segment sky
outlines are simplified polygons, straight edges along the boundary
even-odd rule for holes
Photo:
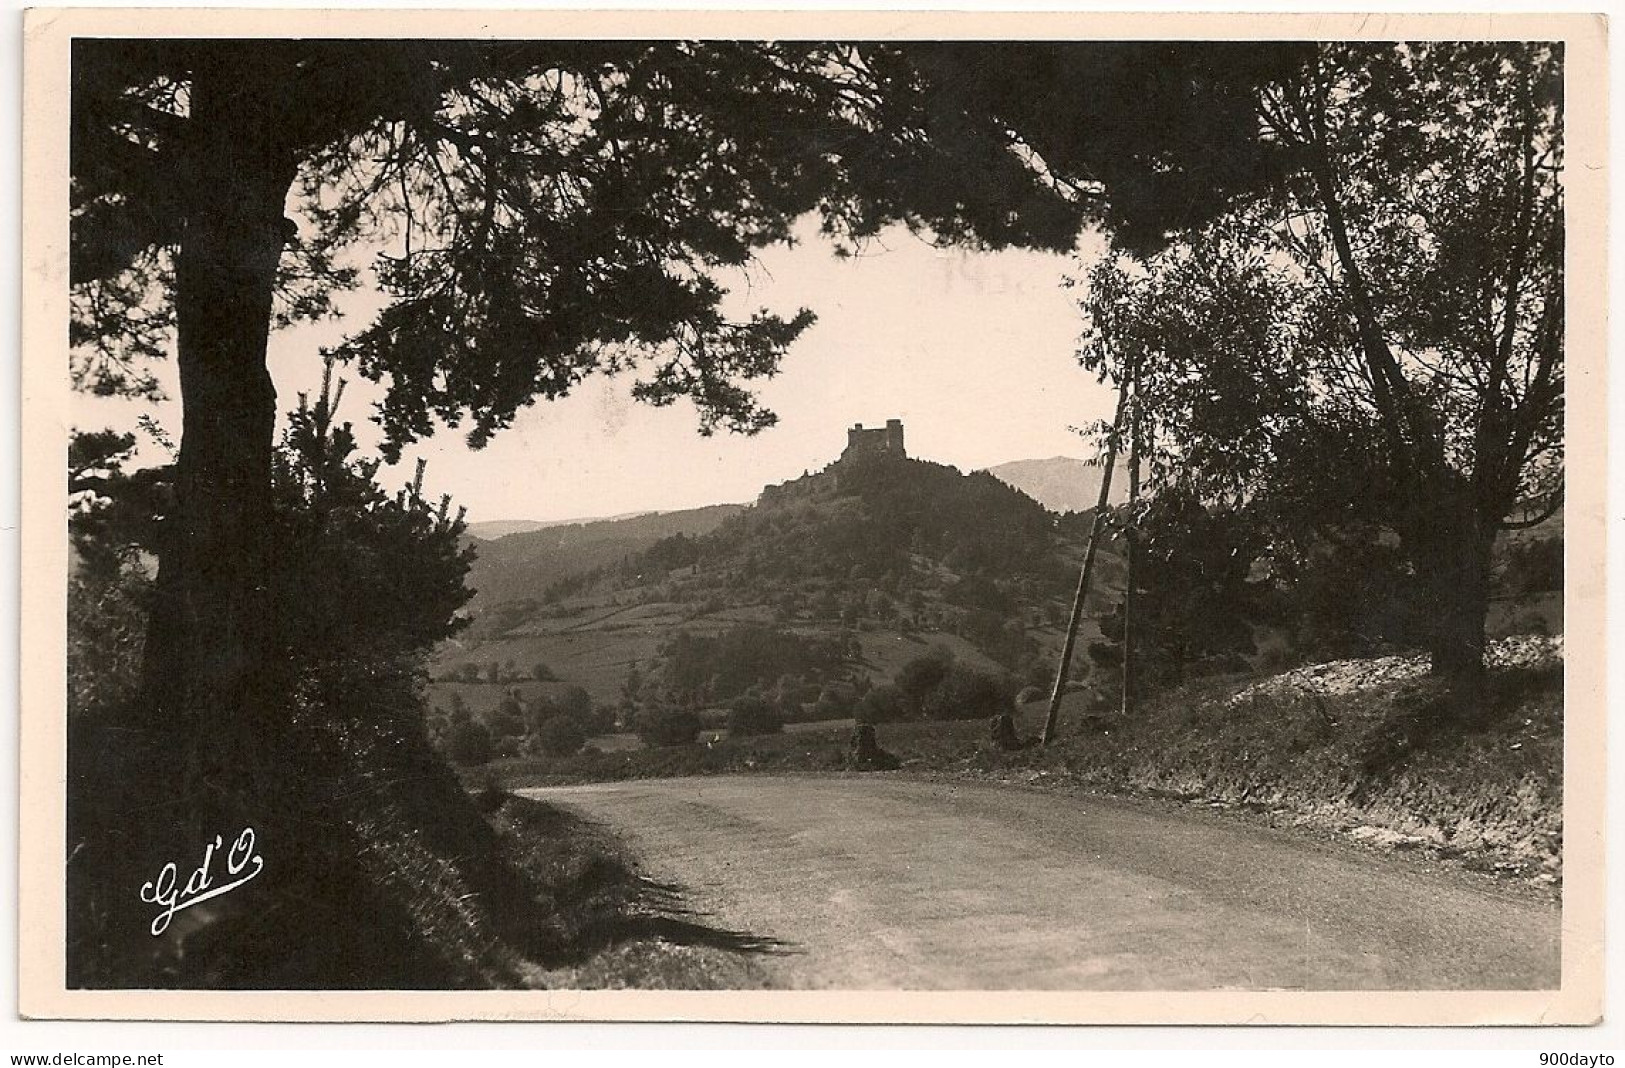
[[[408,482],[418,455],[426,459],[425,491],[435,497],[448,492],[473,522],[507,519],[559,520],[752,501],[764,486],[799,476],[837,459],[853,423],[875,426],[895,417],[904,422],[909,455],[971,470],[1019,459],[1093,454],[1071,427],[1109,417],[1114,396],[1076,365],[1080,290],[1063,287],[1065,277],[1081,277],[1105,248],[1102,239],[1086,233],[1073,256],[1018,251],[992,253],[938,248],[900,228],[887,232],[857,258],[839,259],[808,223],[794,246],[764,249],[746,275],[732,279],[728,310],[743,317],[759,307],[787,315],[808,306],[819,318],[788,350],[777,376],[756,385],[760,398],[779,418],[777,425],[752,436],[698,433],[699,417],[687,401],[660,410],[630,399],[631,378],[591,378],[566,399],[533,405],[481,450],[470,450],[460,430],[446,430],[407,450],[400,464],[379,474],[386,487]],[[268,358],[283,412],[295,406],[298,392],[320,387],[320,348],[365,325],[381,302],[376,292],[346,293],[338,321],[297,326],[272,335]],[[150,411],[177,441],[181,423],[178,402],[141,406],[82,397],[75,401],[75,422],[81,429],[133,425],[137,412]],[[339,418],[353,421],[365,446],[379,437],[368,417],[380,389],[351,373]]]

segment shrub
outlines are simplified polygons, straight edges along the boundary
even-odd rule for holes
[[[807,717],[805,707],[794,695],[781,692],[775,697],[769,698],[774,705],[780,720],[785,723],[806,721]]]
[[[856,711],[856,717],[859,722],[872,724],[897,721],[906,718],[906,709],[897,687],[890,685],[883,685],[871,689],[860,701]]]
[[[1524,594],[1562,589],[1564,574],[1563,562],[1564,543],[1561,537],[1510,543],[1504,551],[1505,561],[1499,586],[1502,592],[1512,594]]]
[[[946,677],[953,662],[952,651],[939,647],[928,654],[914,659],[904,664],[895,677],[895,686],[907,708],[916,712],[923,710],[923,704],[928,694]]]
[[[552,703],[560,713],[575,718],[585,726],[597,726],[598,720],[595,716],[594,704],[591,697],[583,687],[573,684],[565,687],[552,697]]]
[[[518,737],[526,734],[526,727],[522,705],[516,696],[511,693],[504,696],[497,708],[487,715],[486,723],[494,737]]]
[[[557,677],[551,668],[544,662],[537,662],[532,669],[532,675],[535,680],[543,682],[555,681]]]
[[[1092,683],[1084,689],[1086,694],[1084,705],[1087,711],[1095,713],[1112,713],[1122,710],[1122,689],[1119,680],[1106,679],[1098,683]]]
[[[487,763],[494,755],[491,735],[484,725],[476,721],[469,720],[453,724],[447,734],[447,754],[453,762],[463,766],[473,766]]]
[[[794,705],[798,706],[816,703],[821,691],[816,682],[810,682],[790,675],[781,675],[775,687],[782,706]]]
[[[671,746],[692,743],[703,726],[698,714],[689,709],[657,705],[652,705],[639,710],[634,718],[634,728],[640,739],[648,746]]]
[[[735,699],[730,706],[727,717],[727,726],[730,736],[744,736],[774,734],[782,731],[783,721],[778,709],[763,697],[753,694],[748,694]]]
[[[612,732],[615,728],[614,708],[607,706],[596,709],[591,698],[583,688],[571,685],[553,694],[537,693],[525,706],[525,718],[531,733],[535,733],[545,721],[556,716],[564,716],[574,720],[587,736]]]
[[[926,694],[921,707],[928,719],[986,719],[1009,711],[1012,703],[1009,683],[1002,678],[959,664],[953,664],[939,682]]]
[[[67,621],[69,714],[115,707],[137,694],[147,621],[146,606],[154,583],[134,562],[120,561],[105,569],[80,566],[70,584]]]
[[[582,749],[586,741],[586,734],[582,724],[574,716],[559,714],[548,718],[539,725],[535,736],[538,747],[545,755],[559,757],[573,755]]]
[[[663,648],[665,684],[679,697],[726,700],[755,688],[766,688],[783,676],[818,676],[837,667],[848,657],[845,645],[836,639],[811,637],[780,628],[741,623],[717,635],[697,635],[682,630]]]
[[[1551,629],[1544,616],[1537,610],[1530,609],[1523,611],[1512,617],[1505,629],[1511,634],[1516,635],[1534,634],[1545,635],[1549,634]]]
[[[816,704],[816,718],[822,720],[847,718],[853,714],[857,700],[857,693],[851,686],[844,684],[832,684],[824,688],[818,696]]]
[[[1254,666],[1258,671],[1269,674],[1278,674],[1288,669],[1294,658],[1291,648],[1285,644],[1268,646],[1260,650],[1254,662]]]

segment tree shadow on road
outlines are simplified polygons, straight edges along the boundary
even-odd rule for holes
[[[677,945],[711,948],[741,954],[768,956],[788,955],[802,952],[795,944],[771,937],[733,930],[707,922],[708,913],[689,908],[684,902],[684,887],[639,876],[637,895],[629,908],[618,915],[601,917],[587,929],[580,932],[578,944],[584,955],[624,941],[659,939]]]
[[[526,956],[547,968],[573,967],[603,951],[631,942],[657,942],[755,957],[801,952],[792,943],[718,925],[709,914],[689,905],[687,888],[643,875],[626,845],[606,827],[567,807],[501,794],[491,800],[520,879],[499,911],[508,917],[508,940]]]

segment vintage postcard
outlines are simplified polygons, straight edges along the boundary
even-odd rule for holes
[[[36,8],[26,21],[20,1012],[32,1018],[223,1020],[594,1020],[1041,1023],[1588,1024],[1602,1013],[1603,922],[1606,24],[1602,15],[1514,16],[111,10]]]

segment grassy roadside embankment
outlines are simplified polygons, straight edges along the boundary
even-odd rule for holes
[[[879,744],[902,759],[902,774],[961,777],[1126,796],[1149,796],[1262,814],[1273,823],[1336,833],[1388,850],[1412,850],[1478,870],[1544,885],[1561,880],[1562,664],[1549,646],[1492,672],[1487,707],[1471,724],[1444,714],[1440,687],[1403,658],[1329,665],[1268,679],[1214,678],[1158,694],[1130,717],[1085,714],[1078,694],[1063,705],[1062,733],[1051,747],[1003,751],[992,744],[984,721],[889,722],[877,726]],[[676,746],[496,762],[482,773],[506,789],[608,780],[736,773],[843,772],[848,766],[848,727],[838,727]],[[1019,710],[1018,727],[1030,739],[1040,730],[1045,709],[1039,702]]]
[[[684,908],[680,889],[650,881],[618,840],[567,809],[494,791],[470,792],[423,738],[378,715],[365,730],[353,708],[348,721],[327,720],[300,762],[284,762],[287,803],[254,823],[268,876],[179,913],[159,937],[149,932],[153,914],[126,886],[131,865],[98,844],[131,799],[105,785],[124,781],[80,774],[73,779],[80,847],[70,854],[68,882],[76,922],[70,930],[70,986],[87,988],[272,989],[303,990],[374,989],[746,988],[762,985],[752,959],[773,944],[711,926]]]

